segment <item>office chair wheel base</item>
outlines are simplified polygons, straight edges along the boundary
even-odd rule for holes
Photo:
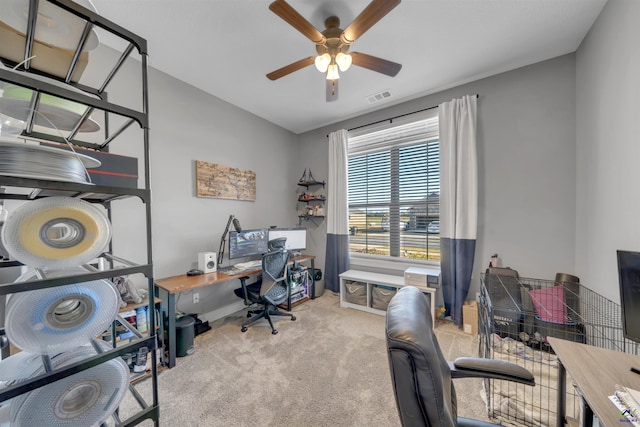
[[[296,320],[296,317],[295,316],[291,316],[291,320],[294,321]]]
[[[245,326],[244,326],[241,328],[241,332],[245,332],[249,329]]]
[[[273,335],[278,334],[278,330],[274,329],[273,328],[272,333]]]

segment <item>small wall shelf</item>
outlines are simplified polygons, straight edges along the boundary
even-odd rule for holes
[[[297,185],[301,186],[309,188],[309,187],[316,186],[321,186],[324,188],[326,183],[325,182],[325,181],[302,181],[297,183],[299,184]]]
[[[298,197],[298,202],[305,203],[316,202],[320,202],[324,203],[326,200],[325,196],[319,195],[320,196],[314,195],[309,195],[305,193],[302,194],[302,195]]]
[[[305,173],[297,185],[306,189],[304,192],[298,194],[297,202],[306,204],[299,210],[298,214],[299,224],[303,221],[312,221],[317,227],[318,221],[324,220],[324,209],[323,205],[326,201],[326,198],[324,194],[317,192],[325,188],[325,181],[318,181],[312,178],[311,180],[306,180],[306,169]],[[311,173],[309,170],[309,174],[311,177]]]

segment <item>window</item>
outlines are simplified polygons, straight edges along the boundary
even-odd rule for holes
[[[421,260],[440,261],[439,197],[440,193],[438,121],[436,116],[407,123],[388,125],[381,129],[350,134],[348,144],[348,157],[349,248],[351,254],[368,254]]]

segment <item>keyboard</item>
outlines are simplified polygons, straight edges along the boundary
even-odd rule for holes
[[[231,272],[234,268],[234,266],[232,265],[229,266],[219,267],[217,269],[218,272],[226,273]]]
[[[228,266],[223,267],[219,267],[217,271],[224,273],[233,274],[239,274],[243,272],[248,271],[255,270],[261,268],[262,264],[262,260],[257,260],[253,261],[249,261],[235,264]]]
[[[253,260],[255,261],[251,261],[240,263],[235,263],[233,267],[241,271],[253,270],[256,269],[261,268],[262,264],[262,260]]]

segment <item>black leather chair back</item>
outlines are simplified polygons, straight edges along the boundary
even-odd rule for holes
[[[443,355],[433,331],[429,303],[427,299],[416,287],[404,287],[399,290],[389,303],[386,315],[386,338],[391,376],[397,406],[403,427],[423,426],[446,427],[456,426],[457,418],[456,397],[448,362]]]

